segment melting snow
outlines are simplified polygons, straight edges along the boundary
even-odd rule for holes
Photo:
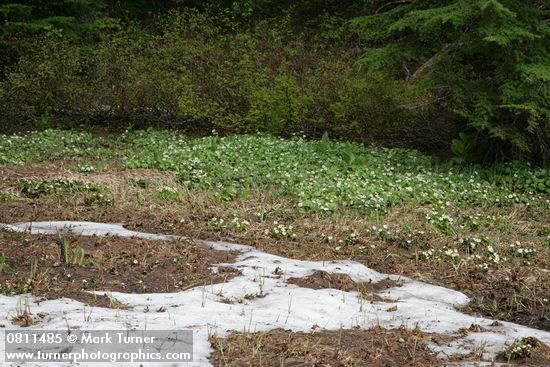
[[[41,301],[30,295],[0,296],[0,323],[11,329],[19,328],[10,323],[19,303],[29,301],[32,312],[48,314],[32,329],[65,330],[69,327],[82,330],[135,329],[161,330],[190,329],[194,331],[194,363],[181,363],[186,366],[209,366],[208,357],[212,351],[208,339],[209,334],[214,333],[223,336],[233,331],[266,331],[277,328],[308,332],[317,327],[333,330],[343,328],[380,326],[386,328],[396,328],[403,325],[408,328],[418,327],[425,332],[458,335],[458,328],[466,328],[475,322],[489,331],[478,333],[471,333],[444,345],[430,344],[431,348],[443,357],[455,354],[467,354],[484,344],[485,348],[484,357],[490,360],[508,343],[525,336],[534,336],[550,346],[550,333],[503,321],[500,326],[489,326],[494,320],[474,317],[460,312],[457,308],[468,304],[469,298],[457,291],[412,280],[404,277],[379,273],[361,264],[351,261],[332,261],[320,262],[295,260],[269,254],[251,247],[223,242],[201,241],[207,245],[219,250],[235,250],[241,252],[235,263],[213,265],[213,271],[219,266],[237,267],[243,274],[224,283],[198,287],[176,293],[143,294],[109,293],[111,297],[130,307],[126,309],[111,309],[89,306],[70,299]],[[287,278],[308,276],[317,270],[346,274],[358,282],[370,281],[375,282],[388,278],[401,281],[403,286],[388,289],[377,294],[390,302],[370,302],[362,300],[357,293],[328,289],[315,290],[285,283]],[[126,230],[122,225],[71,221],[22,223],[11,225],[0,225],[4,230],[48,234],[69,230],[77,234],[86,235],[137,237],[152,240],[171,240],[183,237],[145,233]],[[4,336],[3,332],[0,336],[0,365],[4,365]],[[274,275],[278,267],[283,270],[283,276]],[[262,297],[244,297],[252,294],[262,294]],[[25,366],[39,366],[40,364],[27,362]],[[393,306],[398,306],[395,312],[386,311]],[[166,312],[155,312],[163,306]]]

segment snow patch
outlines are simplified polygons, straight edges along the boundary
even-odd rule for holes
[[[485,349],[484,357],[489,361],[506,345],[518,338],[533,336],[550,346],[550,333],[502,321],[500,326],[490,326],[494,320],[474,317],[460,312],[457,308],[468,304],[468,297],[457,291],[412,280],[402,276],[382,274],[354,261],[301,261],[265,253],[252,247],[224,242],[201,241],[206,245],[218,250],[241,252],[234,263],[213,265],[213,270],[223,265],[237,268],[243,273],[225,283],[197,287],[177,293],[135,294],[108,292],[109,296],[126,305],[129,309],[112,309],[93,307],[68,299],[42,301],[30,295],[0,296],[0,324],[5,324],[7,329],[18,329],[9,322],[20,303],[29,302],[33,314],[43,313],[47,315],[34,329],[53,330],[64,330],[68,327],[81,330],[134,329],[162,330],[191,329],[194,333],[194,362],[181,364],[187,366],[209,366],[208,357],[212,351],[207,337],[213,332],[222,337],[233,331],[267,331],[278,328],[309,332],[318,327],[332,330],[380,326],[386,328],[417,327],[426,332],[459,335],[458,330],[476,323],[489,331],[460,337],[445,345],[429,345],[443,357],[455,354],[466,354],[483,345]],[[399,279],[404,285],[385,290],[377,294],[390,302],[369,302],[358,297],[358,293],[329,289],[309,289],[286,283],[289,277],[304,277],[318,271],[347,274],[356,282],[377,282],[389,277],[394,280]],[[137,237],[152,240],[172,240],[185,237],[153,234],[131,231],[118,224],[58,221],[22,223],[11,225],[0,225],[4,230],[46,234],[53,234],[68,230],[80,235]],[[0,365],[4,365],[4,332],[0,336]],[[277,267],[284,272],[282,276],[275,275]],[[38,366],[41,364],[28,362],[24,366]],[[156,312],[162,308],[166,312]],[[99,367],[102,363],[92,363]],[[146,364],[158,366],[164,364]]]

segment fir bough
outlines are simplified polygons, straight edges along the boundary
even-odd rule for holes
[[[353,24],[370,48],[358,61],[363,67],[388,70],[404,80],[412,87],[432,90],[439,101],[449,101],[445,106],[454,112],[464,139],[471,141],[468,151],[461,151],[463,160],[473,160],[493,158],[530,158],[544,165],[550,164],[550,2],[544,1],[491,0],[418,0],[393,2],[380,7],[375,14],[354,19]]]

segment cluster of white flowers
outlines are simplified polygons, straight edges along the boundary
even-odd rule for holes
[[[459,258],[460,256],[457,250],[455,249],[447,249],[443,252],[445,256],[446,257],[453,261]]]
[[[292,225],[286,226],[275,221],[273,229],[273,233],[275,237],[287,239],[295,239],[297,238],[297,234],[296,234]]]
[[[354,245],[358,242],[359,238],[359,234],[358,233],[354,231],[346,237],[345,243],[348,245]]]
[[[441,249],[430,249],[420,252],[421,256],[426,260],[437,260],[454,263],[455,262],[462,259],[475,265],[478,269],[487,270],[500,265],[504,262],[508,261],[508,257],[502,257],[494,246],[489,245],[482,249],[482,245],[487,243],[487,239],[474,237],[472,238],[466,238],[459,241],[465,249],[468,255],[462,257],[458,249],[444,247]],[[522,248],[522,256],[526,257],[526,254],[530,254],[534,253],[534,249],[528,249]],[[474,254],[472,249],[477,250]]]
[[[325,243],[332,244],[336,243],[336,239],[335,237],[331,235],[327,236],[323,233],[322,232],[321,237]]]
[[[95,172],[96,168],[94,166],[88,165],[78,165],[77,164],[76,169],[79,172],[86,173],[90,173]]]
[[[439,211],[431,211],[426,214],[426,220],[433,225],[439,230],[445,233],[449,233],[452,231],[454,223],[454,219],[447,214],[443,213]]]
[[[177,193],[178,192],[177,189],[176,189],[172,187],[168,187],[167,186],[163,187],[160,191],[173,193]]]
[[[379,239],[382,240],[386,240],[391,234],[391,232],[388,225],[384,224],[385,225],[379,226],[381,227],[374,225],[370,228],[366,228],[366,232],[371,234],[375,236]]]
[[[380,233],[381,232],[387,232],[389,228],[389,226],[385,224],[380,227],[378,227],[374,225],[370,228],[372,228],[372,231]]]
[[[242,220],[235,216],[231,221],[231,225],[233,226],[235,230],[242,232],[246,231],[248,228],[250,224],[250,222],[246,220]]]
[[[527,247],[522,247],[520,242],[516,241],[514,244],[510,244],[510,249],[513,255],[517,256],[518,257],[524,257],[526,258],[531,256],[535,254],[536,253],[536,249],[535,248]]]
[[[225,222],[223,218],[220,218],[214,217],[210,219],[206,225],[206,226],[210,228],[219,229],[223,227]]]
[[[442,260],[447,262],[451,262],[453,263],[460,259],[460,255],[458,251],[459,250],[444,247],[443,250],[439,249],[431,249],[421,252],[422,256],[427,260]]]
[[[422,251],[422,254],[426,260],[432,260],[439,259],[439,251],[438,251],[434,249],[428,249],[430,250]]]
[[[487,252],[488,252],[487,256],[487,260],[491,263],[495,265],[496,265],[500,264],[501,260],[506,260],[506,258],[502,259],[498,253],[498,252],[493,246],[489,245],[488,247],[487,245]]]
[[[474,229],[477,229],[481,227],[481,219],[479,215],[473,215],[475,216],[470,215],[466,218],[469,223],[470,227]],[[464,227],[464,225],[461,226]]]
[[[480,229],[488,226],[492,226],[500,220],[494,215],[491,216],[475,214],[473,215],[468,215],[463,217],[463,223],[459,226],[463,229],[467,227],[474,229]]]
[[[484,237],[465,237],[459,239],[459,243],[464,250],[465,251],[469,254],[470,254],[476,251],[481,244],[487,242],[487,239]]]
[[[107,197],[103,194],[99,192],[93,192],[89,194],[84,198],[84,204],[87,205],[93,205],[106,206],[110,206],[114,205],[114,199],[109,197]]]
[[[526,343],[521,341],[517,341],[505,350],[505,354],[506,356],[509,360],[526,357],[530,355],[532,353],[533,347],[530,343]]]
[[[517,193],[513,192],[507,195],[507,199],[509,199],[511,201],[517,202],[521,202],[521,198]]]

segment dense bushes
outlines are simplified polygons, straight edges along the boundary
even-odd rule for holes
[[[107,35],[95,46],[84,47],[71,41],[58,32],[51,32],[36,39],[32,51],[23,56],[1,84],[2,98],[6,104],[2,112],[3,129],[44,121],[73,124],[116,122],[124,127],[129,123],[139,126],[175,126],[204,133],[214,129],[222,133],[245,133],[258,131],[284,135],[300,133],[319,137],[327,130],[332,136],[404,146],[419,143],[425,146],[448,141],[451,132],[444,120],[438,125],[430,109],[420,106],[412,107],[420,96],[411,94],[400,84],[381,75],[365,73],[354,66],[354,54],[340,45],[335,46],[323,38],[312,40],[309,36],[294,33],[285,19],[259,22],[250,30],[227,31],[227,27],[206,15],[192,11],[171,13],[157,22],[158,34],[147,33],[132,27]]]
[[[6,130],[57,125],[108,124],[124,128],[129,124],[136,126],[176,127],[201,134],[208,134],[214,129],[223,134],[261,131],[286,136],[298,133],[317,138],[328,132],[333,137],[380,144],[452,151],[462,163],[524,158],[547,166],[550,161],[550,76],[550,29],[546,19],[550,8],[542,1],[483,0],[407,1],[323,1],[221,0],[204,3],[187,0],[167,1],[162,6],[146,0],[135,2],[121,1],[116,9],[103,0],[90,0],[88,17],[80,17],[83,8],[73,9],[70,1],[58,0],[65,22],[55,27],[55,9],[35,1],[23,9],[33,9],[20,23],[13,10],[22,6],[0,6],[7,21],[0,42],[22,47],[5,59],[13,60],[0,68],[0,128]],[[18,24],[42,31],[16,39],[9,29]]]

